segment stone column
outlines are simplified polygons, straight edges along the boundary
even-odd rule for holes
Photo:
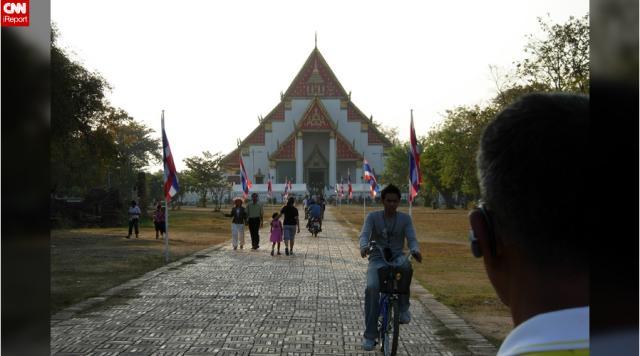
[[[329,144],[329,186],[335,186],[336,182],[336,162],[337,158],[336,143],[336,136],[335,132],[331,131],[330,133]]]
[[[303,164],[304,160],[303,149],[303,134],[299,131],[296,136],[297,136],[296,141],[296,150],[295,154],[296,160],[296,184],[303,184]]]
[[[276,162],[271,160],[269,162],[269,171],[268,171],[272,181],[272,188],[276,183],[276,173],[277,175],[276,166]],[[267,181],[268,183],[268,178],[270,177],[267,177]]]

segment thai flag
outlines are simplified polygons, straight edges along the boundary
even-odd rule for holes
[[[341,200],[344,196],[344,180],[341,176],[339,191],[339,197]]]
[[[353,193],[351,181],[350,174],[349,172],[348,177],[348,198],[351,199],[353,198]]]
[[[422,184],[422,174],[420,171],[420,155],[418,152],[418,141],[416,137],[416,131],[413,125],[413,110],[411,110],[411,128],[409,134],[409,198],[409,202],[413,202],[420,189],[420,184]]]
[[[166,133],[164,129],[164,110],[162,113],[162,129],[163,151],[164,175],[164,193],[166,201],[170,201],[172,197],[178,193],[179,189],[179,184],[176,170],[173,158]]]
[[[364,178],[365,182],[369,182],[373,175],[371,168],[367,160],[365,158],[363,162],[363,166]]]
[[[417,143],[417,139],[415,133],[412,110],[411,112],[410,137],[409,168],[410,166],[409,177],[410,182],[409,187],[409,201],[413,202],[418,193],[420,185],[422,182],[422,177],[420,169],[420,159],[418,151]]]
[[[369,179],[370,187],[370,194],[372,198],[375,198],[376,196],[380,191],[377,181],[374,175],[372,175],[370,181]]]
[[[272,198],[272,181],[270,176],[269,175],[268,184],[268,197],[271,198]]]
[[[240,165],[241,181],[243,192],[243,198],[247,198],[249,191],[249,190],[252,186],[252,184],[246,172],[242,157],[242,155],[240,152]]]
[[[363,170],[365,171],[365,179],[369,182],[370,186],[370,194],[372,198],[375,198],[377,194],[379,191],[379,187],[377,183],[377,180],[374,173],[370,168],[366,160],[365,161]]]
[[[292,189],[292,184],[291,180],[289,180],[287,181],[288,191],[290,192]]]
[[[285,177],[284,197],[284,199],[285,203],[288,198],[289,190],[289,182],[288,177]]]

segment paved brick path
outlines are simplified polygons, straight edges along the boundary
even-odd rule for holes
[[[363,293],[367,261],[360,258],[356,243],[348,237],[346,230],[337,224],[328,209],[321,237],[314,238],[304,230],[297,237],[293,257],[284,255],[271,257],[266,228],[261,231],[261,247],[257,252],[249,249],[233,251],[229,244],[208,249],[188,258],[173,263],[108,291],[100,297],[90,299],[53,316],[51,331],[51,353],[57,355],[350,355],[380,354],[379,350],[364,353],[360,346],[363,327]],[[456,316],[436,301],[423,289],[414,283],[411,310],[413,318],[411,324],[401,326],[399,355],[495,354],[495,349]]]

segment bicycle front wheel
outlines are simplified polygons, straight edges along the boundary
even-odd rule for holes
[[[391,325],[391,331],[393,335],[391,342],[391,350],[390,355],[396,355],[399,339],[399,310],[398,299],[392,299],[390,307],[391,315],[391,319],[389,324]]]

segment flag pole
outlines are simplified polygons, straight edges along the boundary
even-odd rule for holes
[[[169,213],[168,215],[169,210],[170,198],[167,197],[167,194],[163,194],[165,195],[165,223],[164,246],[164,254],[165,264],[169,263],[169,248],[168,244],[169,234]],[[164,117],[164,110],[162,110],[161,119],[161,128],[163,133],[165,132]],[[164,174],[166,178],[170,174],[166,171],[167,167],[165,163],[164,168]],[[165,158],[166,152],[165,153],[164,141],[163,143],[163,158]]]

